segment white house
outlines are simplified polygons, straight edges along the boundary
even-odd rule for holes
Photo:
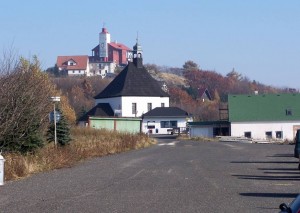
[[[65,75],[74,76],[89,76],[91,75],[89,67],[89,57],[86,55],[76,55],[72,56],[58,56],[57,58],[57,62],[56,64],[60,72],[64,72]]]
[[[295,137],[297,129],[300,129],[300,94],[265,94],[261,95],[255,94],[257,95],[228,95],[228,121],[218,121],[209,123],[201,122],[193,122],[189,123],[191,130],[191,136],[209,136],[213,137],[219,135],[228,135],[236,137],[244,137],[251,138],[255,140],[293,140]]]
[[[175,129],[176,130],[181,132],[186,131],[187,123],[188,121],[192,121],[192,119],[190,115],[185,111],[177,107],[158,107],[148,112],[143,115],[142,126],[142,132],[146,133],[155,134],[173,134]]]

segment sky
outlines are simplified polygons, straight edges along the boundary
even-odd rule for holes
[[[120,42],[131,48],[135,44],[138,32],[139,41],[143,49],[144,63],[153,63],[161,66],[182,67],[186,61],[191,60],[197,63],[201,69],[214,71],[226,76],[233,69],[252,80],[272,86],[281,87],[300,88],[299,80],[300,68],[300,1],[296,0],[180,0],[126,0],[103,1],[95,0],[58,0],[44,1],[30,0],[26,1],[16,0],[0,0],[0,47],[4,52],[10,49],[25,57],[31,57],[36,54],[41,61],[43,69],[54,66],[58,55],[91,55],[91,50],[98,44],[99,34],[104,25],[110,33],[112,41]]]

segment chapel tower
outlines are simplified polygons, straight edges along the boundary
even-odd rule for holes
[[[102,61],[107,62],[108,60],[108,45],[111,41],[110,33],[108,32],[106,28],[105,29],[103,26],[102,31],[99,35],[99,53],[100,61]]]

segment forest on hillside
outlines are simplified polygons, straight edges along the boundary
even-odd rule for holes
[[[154,78],[162,83],[166,83],[170,97],[170,106],[175,106],[179,107],[193,115],[195,121],[200,121],[219,120],[219,107],[220,103],[225,102],[226,104],[228,94],[252,94],[256,91],[261,94],[276,93],[288,93],[296,91],[286,88],[278,88],[262,84],[254,80],[252,81],[247,77],[233,70],[224,76],[214,71],[206,70],[202,70],[199,65],[192,61],[188,61],[180,68],[162,66],[158,66],[154,64],[145,64],[145,67]],[[61,77],[52,75],[51,80],[57,87],[68,99],[76,114],[77,119],[94,106],[94,99],[93,97],[103,90],[113,79],[112,78],[90,77],[71,77],[61,76]],[[204,89],[207,89],[212,97],[212,101],[204,101],[199,97],[203,94],[198,93]]]

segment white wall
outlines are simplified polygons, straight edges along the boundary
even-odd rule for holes
[[[169,97],[135,97],[131,96],[129,97],[122,97],[122,116],[125,117],[140,117],[144,114],[148,112],[148,107],[147,109],[148,103],[152,103],[152,109],[156,108],[157,107],[161,107],[161,103],[165,103],[165,107],[169,107]],[[136,115],[132,113],[132,103],[137,103],[137,113]]]
[[[68,76],[82,76],[86,75],[86,70],[68,70]]]
[[[102,103],[109,103],[111,106],[113,110],[119,110],[121,106],[121,108],[122,112],[120,116],[125,117],[141,117],[144,113],[148,112],[148,103],[152,103],[152,109],[156,108],[157,107],[161,107],[161,103],[165,103],[165,107],[169,107],[169,97],[135,97],[129,96],[131,97],[117,97],[113,98],[97,99],[95,100],[95,104]],[[136,103],[137,105],[137,114],[132,113],[132,103]]]
[[[108,73],[114,73],[116,68],[116,63],[112,62],[110,63],[90,63],[88,67],[89,67],[90,76],[101,75],[103,79]],[[95,75],[94,73],[95,70]]]
[[[294,130],[295,129],[297,129],[297,125],[300,129],[300,121],[298,122],[261,122],[241,123],[231,123],[231,136],[244,136],[245,132],[251,132],[251,137],[254,139],[262,139],[262,140],[266,139],[266,132],[272,131],[272,138],[276,138],[276,131],[282,131],[282,139],[293,140],[295,135]]]
[[[177,121],[177,127],[185,128],[186,126],[186,118],[172,117],[167,117],[163,118],[144,118],[142,122],[142,132],[144,133],[148,133],[149,131],[149,129],[147,127],[148,121],[150,126],[154,124],[155,128],[153,129],[152,130],[152,134],[169,134],[171,133],[166,130],[171,129],[173,128],[161,128],[160,122],[163,121]],[[156,128],[158,131],[158,133],[156,133]]]
[[[190,131],[190,137],[203,137],[212,138],[214,137],[213,132],[213,128],[215,127],[209,126],[191,126]]]

